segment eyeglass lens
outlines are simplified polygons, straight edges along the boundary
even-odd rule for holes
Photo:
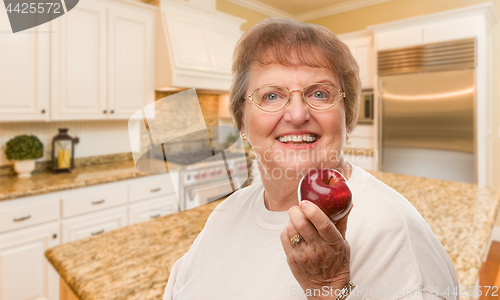
[[[285,86],[264,86],[255,91],[252,97],[253,100],[258,106],[267,111],[276,111],[282,109],[287,103],[290,96],[290,91]],[[335,87],[325,84],[314,84],[305,87],[303,91],[303,96],[306,102],[312,107],[318,109],[325,109],[330,107],[338,101],[340,97],[340,92]]]

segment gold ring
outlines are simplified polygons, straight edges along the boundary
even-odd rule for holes
[[[295,246],[299,245],[303,240],[304,242],[304,238],[299,234],[300,235],[295,235],[292,239],[291,237],[291,242],[293,246]]]

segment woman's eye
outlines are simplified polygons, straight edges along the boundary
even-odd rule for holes
[[[269,93],[265,94],[263,100],[266,101],[272,101],[279,100],[280,98],[279,94],[274,92]]]
[[[322,99],[327,98],[327,93],[326,93],[322,91],[315,91],[313,94],[314,98]]]

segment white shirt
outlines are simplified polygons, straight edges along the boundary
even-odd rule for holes
[[[327,287],[316,291],[303,291],[289,269],[280,239],[280,233],[286,225],[289,219],[287,212],[268,211],[264,204],[264,186],[260,183],[237,191],[216,207],[210,216],[204,228],[187,253],[174,264],[163,299],[204,299],[208,300],[235,299],[306,299],[305,293],[331,294]],[[401,195],[368,173],[353,164],[353,171],[348,182],[353,194],[354,206],[349,216],[346,238],[351,248],[351,281],[358,286],[347,299],[459,299],[451,292],[458,284],[456,273],[450,258],[427,224],[413,206]]]

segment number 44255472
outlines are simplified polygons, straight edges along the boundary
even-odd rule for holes
[[[61,5],[58,3],[17,3],[13,8],[11,3],[9,3],[5,10],[10,14],[13,13],[29,13],[33,14],[36,13],[40,14],[45,13],[51,13],[57,14],[61,13]]]

